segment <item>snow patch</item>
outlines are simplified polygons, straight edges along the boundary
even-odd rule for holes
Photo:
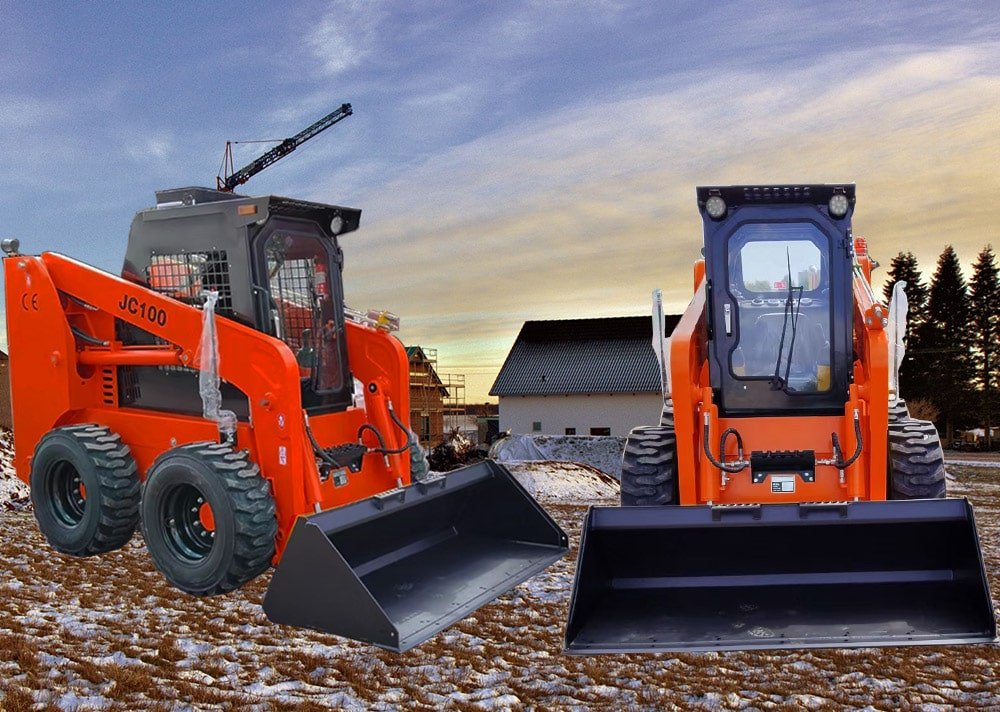
[[[584,503],[594,503],[619,497],[619,487],[617,481],[607,474],[594,468],[579,464],[560,462],[543,461],[508,463],[506,466],[519,483],[536,499],[541,502]]]
[[[560,461],[586,464],[619,480],[621,475],[621,463],[625,442],[625,438],[597,436],[566,436],[513,434],[494,443],[490,452],[490,457],[498,462],[505,463],[528,461]]]
[[[17,478],[13,463],[14,455],[12,431],[0,429],[0,508],[12,508],[14,504],[26,504],[29,496],[29,489],[27,485]]]

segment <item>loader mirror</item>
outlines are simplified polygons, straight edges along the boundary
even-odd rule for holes
[[[14,255],[18,253],[20,244],[18,239],[14,238],[5,238],[0,243],[0,248],[5,254]]]

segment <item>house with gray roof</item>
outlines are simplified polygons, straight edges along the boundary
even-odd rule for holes
[[[652,348],[652,324],[649,316],[535,321],[525,322],[489,393],[499,398],[500,429],[518,433],[538,433],[558,435],[603,435],[626,436],[633,426],[658,424],[662,402],[657,362]],[[666,333],[671,333],[680,317],[674,314],[665,318]]]

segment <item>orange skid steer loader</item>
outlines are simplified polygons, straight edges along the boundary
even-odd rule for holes
[[[660,425],[633,429],[623,455],[620,507],[593,507],[585,521],[566,635],[567,652],[584,653],[992,642],[996,625],[971,507],[965,499],[946,499],[943,455],[933,423],[912,419],[890,383],[896,382],[886,335],[890,315],[871,290],[872,261],[865,242],[851,233],[855,186],[835,185],[702,187],[696,190],[704,227],[704,259],[694,263],[694,296],[668,341],[655,335],[664,325],[662,310],[654,309],[654,340],[664,385],[665,406]]]
[[[409,429],[409,369],[404,348],[389,332],[399,322],[388,313],[344,311],[339,237],[358,228],[360,210],[270,196],[249,197],[201,187],[158,192],[156,207],[138,213],[132,224],[121,278],[57,254],[19,255],[16,241],[4,241],[4,263],[17,475],[29,485],[38,526],[55,550],[80,557],[124,547],[140,524],[150,556],[171,585],[193,595],[231,592],[277,564],[263,603],[272,621],[341,634],[399,651],[413,647],[552,563],[567,550],[567,537],[505,469],[489,461],[441,476],[428,476],[422,451]]]

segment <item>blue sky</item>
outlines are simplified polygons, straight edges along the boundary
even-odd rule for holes
[[[213,184],[226,140],[287,137],[346,101],[356,114],[247,183],[245,193],[278,193],[363,208],[362,230],[344,238],[347,301],[356,307],[387,307],[402,315],[404,341],[438,348],[442,370],[468,374],[470,399],[482,399],[524,319],[646,313],[651,289],[663,287],[669,308],[682,309],[690,292],[690,266],[701,244],[693,187],[701,183],[857,181],[859,200],[855,224],[884,263],[900,249],[914,249],[928,275],[943,244],[952,242],[967,265],[985,242],[999,243],[996,199],[1000,186],[1000,14],[991,3],[727,3],[549,2],[445,3],[420,2],[144,3],[0,2],[3,36],[0,46],[0,236],[18,236],[26,251],[58,250],[114,272],[120,268],[130,218],[162,187]],[[238,166],[264,147],[238,147]]]

